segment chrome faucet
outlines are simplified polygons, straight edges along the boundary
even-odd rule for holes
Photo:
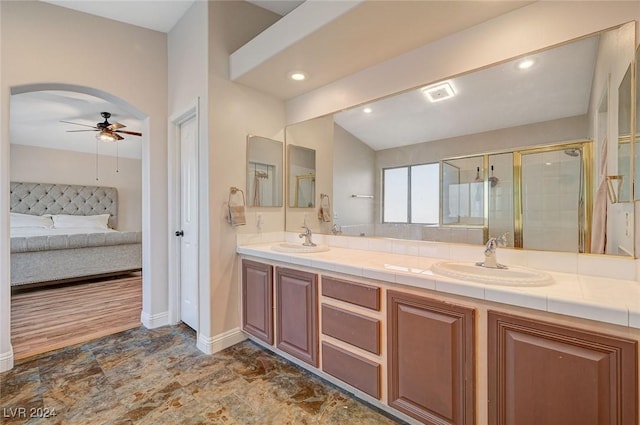
[[[311,241],[312,235],[312,231],[306,224],[301,227],[306,230],[303,233],[299,234],[299,238],[303,238],[304,236],[305,240],[302,246],[316,246],[316,244]]]
[[[341,226],[338,224],[333,224],[332,228],[332,232],[335,236],[336,235],[342,234]]]
[[[477,262],[476,265],[487,268],[492,268],[505,269],[508,267],[497,262],[497,250],[498,246],[506,246],[507,236],[507,232],[498,238],[492,237],[487,241],[484,252],[485,260],[484,262]]]

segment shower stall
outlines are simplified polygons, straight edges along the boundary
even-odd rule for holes
[[[537,250],[552,250],[572,252],[590,252],[592,197],[592,174],[591,169],[592,161],[591,142],[571,145],[555,146],[514,152],[514,214],[515,219],[514,234],[515,246]]]
[[[483,241],[507,233],[508,246],[537,250],[549,250],[571,252],[590,252],[592,212],[592,164],[593,160],[591,140],[503,152],[448,159],[441,162],[441,212],[440,223],[442,227],[467,229],[468,232],[481,232]]]

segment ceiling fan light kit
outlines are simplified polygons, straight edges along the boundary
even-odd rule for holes
[[[107,130],[103,130],[96,134],[96,139],[107,142],[114,142],[119,140],[123,140],[124,138],[113,132],[111,132]]]
[[[79,125],[92,128],[89,130],[68,130],[68,132],[97,131],[96,139],[107,142],[112,142],[125,139],[119,133],[136,136],[142,136],[142,133],[122,130],[121,129],[127,127],[119,122],[109,123],[108,119],[111,117],[111,113],[107,112],[101,112],[101,116],[104,118],[104,122],[100,122],[93,126],[65,121],[60,122],[76,125]]]
[[[136,136],[142,136],[142,133],[122,130],[121,129],[127,127],[120,123],[109,123],[108,119],[111,117],[111,113],[107,112],[101,112],[101,115],[104,119],[104,121],[98,123],[94,126],[66,121],[60,121],[69,124],[78,125],[92,128],[89,130],[68,130],[67,132],[97,131],[98,132],[95,137],[96,141],[96,181],[99,181],[98,172],[98,141],[111,142],[115,142],[125,139],[119,133]],[[119,163],[118,144],[116,144],[116,168],[115,172],[119,174]]]

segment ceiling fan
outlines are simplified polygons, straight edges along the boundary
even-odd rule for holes
[[[125,139],[118,133],[137,136],[142,136],[142,133],[122,130],[121,129],[127,126],[117,122],[111,123],[107,120],[111,117],[111,113],[107,112],[101,112],[101,116],[104,118],[104,122],[100,122],[93,126],[65,121],[61,121],[61,122],[70,124],[83,126],[92,128],[89,130],[69,130],[66,132],[73,132],[96,131],[100,132],[96,136],[97,139],[105,141],[117,141]]]

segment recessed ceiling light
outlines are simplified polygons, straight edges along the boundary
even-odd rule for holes
[[[435,85],[423,88],[422,91],[428,98],[432,103],[441,101],[452,97],[456,94],[450,82],[445,82]]]
[[[308,78],[306,73],[305,73],[301,71],[294,71],[289,74],[289,78],[295,81],[302,81]]]
[[[369,107],[365,107],[363,110],[364,113],[368,114],[372,112],[372,109]]]
[[[524,70],[529,68],[533,66],[534,62],[534,60],[529,58],[525,59],[524,59],[517,64],[519,65],[517,65],[519,69]]]

